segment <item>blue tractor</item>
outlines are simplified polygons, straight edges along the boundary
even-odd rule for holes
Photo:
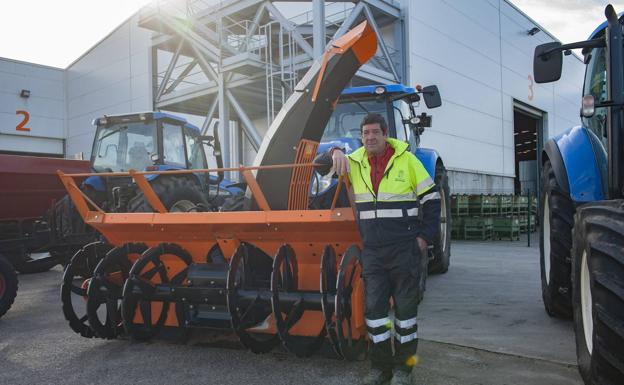
[[[98,173],[123,172],[133,169],[141,171],[160,171],[209,168],[203,145],[213,148],[217,166],[222,168],[222,160],[218,137],[202,136],[199,129],[182,118],[164,112],[147,112],[103,117],[93,120],[97,129],[91,155],[91,168]],[[172,175],[150,174],[146,177],[169,211],[217,211],[227,198],[234,194],[242,194],[242,190],[223,178],[223,172],[217,175],[197,174]],[[93,176],[84,181],[84,188],[89,190],[108,205],[107,209],[116,212],[128,212],[153,211],[130,178]]]
[[[449,187],[447,172],[441,157],[435,150],[419,147],[420,137],[426,128],[431,126],[432,117],[426,113],[416,114],[416,109],[423,98],[428,108],[434,108],[441,105],[440,95],[436,86],[421,87],[413,88],[398,84],[376,85],[348,88],[343,91],[324,131],[319,149],[319,153],[333,147],[344,148],[347,154],[362,146],[360,139],[360,124],[364,116],[369,113],[378,113],[385,117],[389,127],[389,136],[409,142],[411,150],[423,164],[440,188],[441,200],[441,213],[440,230],[438,238],[430,250],[428,269],[430,273],[444,273],[448,270],[450,259],[451,224]],[[311,187],[311,204],[313,208],[329,207],[335,191],[337,178],[330,174],[323,176],[316,174]],[[343,204],[347,198],[342,196]]]
[[[536,47],[534,59],[534,79],[540,84],[560,79],[562,68],[562,53],[569,54],[571,49],[581,48],[586,66],[581,112],[582,125],[568,130],[546,142],[542,157],[543,187],[541,206],[540,260],[543,299],[547,312],[554,317],[573,317],[579,370],[586,384],[622,384],[624,380],[624,51],[623,18],[618,16],[612,6],[608,5],[605,11],[607,20],[595,30],[587,41],[562,45],[558,42],[547,43]]]
[[[109,212],[151,212],[155,211],[130,177],[114,176],[109,173],[125,172],[131,169],[139,171],[159,171],[208,168],[205,146],[213,149],[217,167],[223,167],[218,136],[203,136],[197,127],[188,123],[186,119],[162,112],[145,112],[101,117],[94,120],[96,131],[91,154],[90,164],[93,172],[103,174],[89,177],[82,183],[81,190],[97,205]],[[223,174],[192,173],[171,175],[147,174],[146,178],[168,211],[188,212],[198,211],[240,210],[244,202],[243,190],[224,179]],[[65,258],[90,241],[96,240],[99,236],[91,228],[86,226],[73,206],[68,196],[58,202],[47,216],[54,238],[76,246],[63,254]]]

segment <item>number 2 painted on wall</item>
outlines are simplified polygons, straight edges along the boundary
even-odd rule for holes
[[[16,130],[19,131],[24,131],[28,132],[32,129],[25,127],[29,120],[30,115],[27,111],[23,110],[17,110],[15,115],[22,115],[23,117],[22,121],[16,126]]]
[[[534,82],[533,77],[530,75],[528,75],[529,85],[528,87],[529,89],[528,101],[532,101],[534,97],[534,89],[533,91]]]

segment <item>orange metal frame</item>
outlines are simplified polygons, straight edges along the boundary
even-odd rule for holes
[[[90,174],[68,174],[58,171],[58,175],[84,221],[102,233],[110,243],[116,246],[131,242],[142,242],[151,247],[166,242],[179,244],[191,254],[195,263],[206,263],[209,250],[217,243],[228,261],[242,241],[253,244],[270,256],[274,256],[281,245],[288,243],[295,251],[299,273],[299,290],[319,290],[321,256],[326,245],[332,245],[336,252],[338,262],[348,247],[355,244],[362,247],[353,206],[346,208],[336,208],[337,197],[343,184],[348,188],[348,179],[342,177],[330,210],[307,210],[307,195],[314,163],[304,163],[255,167],[167,171],[125,172]],[[209,173],[220,171],[240,171],[253,197],[261,211],[169,213],[144,176],[150,174],[168,175]],[[150,204],[155,209],[155,213],[111,213],[105,212],[80,191],[74,179],[91,175],[106,176],[132,177]],[[259,169],[278,169],[293,168],[289,202],[298,208],[291,210],[271,210],[252,172]],[[363,283],[358,275],[354,289],[353,306],[354,336],[366,334],[364,319]],[[290,332],[296,335],[317,335],[323,317],[320,311],[308,311]],[[308,160],[317,153],[313,142],[299,144],[303,154],[297,161]],[[178,259],[171,258],[171,266],[166,267],[171,271],[180,271],[183,267]],[[175,311],[170,311],[167,326],[177,326]],[[274,332],[271,327],[263,332]],[[299,183],[305,179],[308,183]]]

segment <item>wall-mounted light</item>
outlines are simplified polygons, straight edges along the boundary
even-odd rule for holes
[[[26,89],[22,89],[20,93],[20,97],[25,98],[29,98],[30,96],[31,91]]]
[[[541,31],[538,27],[534,27],[527,31],[527,35],[533,36],[540,32]]]

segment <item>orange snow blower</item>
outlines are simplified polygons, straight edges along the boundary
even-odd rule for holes
[[[327,339],[340,358],[355,359],[365,354],[367,333],[364,318],[363,285],[359,260],[361,242],[352,206],[340,209],[336,203],[342,187],[349,192],[347,180],[341,180],[330,209],[308,210],[308,199],[318,143],[340,93],[361,65],[373,56],[377,48],[376,36],[368,24],[364,22],[333,43],[321,60],[317,61],[303,78],[270,127],[252,167],[193,170],[99,173],[99,177],[132,179],[146,203],[136,207],[151,207],[154,212],[106,212],[81,192],[74,179],[88,175],[58,173],[76,208],[86,223],[98,230],[107,241],[88,244],[76,254],[65,270],[61,293],[64,314],[73,330],[86,337],[114,338],[123,332],[138,340],[151,339],[166,327],[183,328],[233,329],[242,344],[255,352],[266,352],[281,343],[288,350],[299,356],[312,355]],[[203,173],[240,171],[249,191],[246,210],[207,212],[194,202],[182,198],[172,204],[166,191],[155,192],[149,180],[154,173],[160,178],[192,179]],[[86,309],[78,310],[86,298]],[[189,186],[170,182],[171,186]]]

